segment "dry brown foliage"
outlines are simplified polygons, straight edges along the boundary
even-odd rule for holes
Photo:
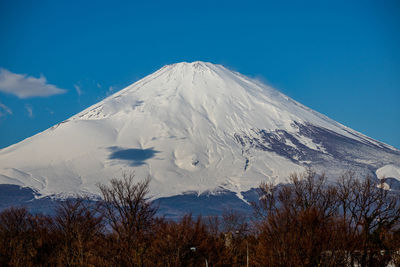
[[[370,178],[359,180],[350,172],[346,173],[335,183],[329,183],[325,176],[309,170],[302,174],[295,174],[290,177],[291,183],[283,185],[261,184],[259,201],[254,203],[255,215],[252,219],[228,210],[220,217],[194,218],[190,215],[186,215],[176,222],[156,216],[156,209],[148,197],[149,179],[135,183],[132,175],[125,175],[121,180],[113,179],[109,186],[100,185],[103,198],[97,205],[84,199],[67,200],[61,203],[54,216],[31,215],[25,208],[10,208],[0,213],[0,266],[206,266],[293,266],[379,266],[400,266],[400,199],[397,193],[386,190]]]

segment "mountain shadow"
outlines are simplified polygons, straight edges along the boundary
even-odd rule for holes
[[[111,152],[110,156],[109,154],[109,159],[116,160],[121,160],[125,161],[131,166],[140,166],[145,164],[146,162],[145,161],[149,159],[154,157],[159,151],[155,150],[152,148],[143,149],[133,148],[125,148],[116,146],[108,147],[108,148]]]

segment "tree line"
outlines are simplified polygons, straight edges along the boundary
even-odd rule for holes
[[[400,196],[370,178],[356,179],[354,173],[349,172],[343,175],[335,182],[329,182],[324,175],[309,170],[302,174],[290,175],[290,183],[277,185],[264,183],[259,186],[259,202],[253,203],[254,215],[250,218],[228,210],[221,216],[194,217],[188,214],[175,222],[156,215],[157,209],[148,198],[150,179],[135,183],[132,175],[124,175],[122,179],[112,179],[110,185],[99,185],[102,199],[95,204],[82,198],[63,200],[52,217],[29,213],[24,207],[13,207],[0,212],[0,266],[216,266],[400,266]]]

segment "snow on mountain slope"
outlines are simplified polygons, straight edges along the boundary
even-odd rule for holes
[[[400,167],[393,165],[389,164],[382,167],[377,170],[376,173],[379,179],[388,178],[394,178],[400,181]]]
[[[218,65],[201,62],[168,65],[63,122],[45,131],[0,151],[0,184],[17,184],[33,188],[43,195],[83,193],[98,193],[97,183],[106,183],[111,178],[120,177],[123,172],[135,171],[137,180],[152,176],[151,191],[154,197],[171,196],[190,191],[197,192],[227,190],[239,193],[258,186],[261,181],[284,182],[290,173],[302,171],[309,166],[326,171],[334,176],[349,168],[368,173],[388,164],[400,166],[400,153],[397,149],[372,139],[338,123],[304,106],[270,87]]]

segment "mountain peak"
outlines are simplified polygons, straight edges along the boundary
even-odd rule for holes
[[[230,71],[221,65],[208,62],[199,61],[195,61],[193,62],[180,62],[164,66],[161,70],[166,69],[176,74],[191,75],[195,73],[204,72],[214,72],[218,70]]]
[[[139,116],[138,111],[145,113],[153,119],[157,118],[162,124],[166,121],[176,121],[189,127],[195,117],[200,116],[202,121],[206,121],[211,126],[223,131],[234,130],[238,131],[254,129],[266,129],[271,130],[282,129],[292,132],[298,130],[292,122],[311,123],[339,133],[351,138],[359,140],[366,137],[330,119],[325,116],[306,107],[269,86],[230,70],[221,65],[199,61],[183,62],[167,65],[155,72],[76,115],[72,119],[94,120],[110,118],[122,115],[134,118]]]
[[[210,72],[216,69],[223,68],[223,66],[215,64],[208,62],[199,61],[187,62],[183,61],[183,62],[174,63],[174,64],[167,65],[160,69],[161,70],[167,69],[170,72],[175,73],[175,75],[191,75],[195,73],[202,72]]]
[[[174,63],[166,66],[171,66],[181,68],[186,68],[186,67],[198,69],[203,68],[210,68],[210,66],[215,66],[218,64],[214,64],[209,62],[198,61],[188,62],[183,61],[183,62]]]
[[[206,62],[196,61],[191,63],[185,62],[168,65],[114,94],[65,121],[41,133],[0,151],[0,183],[10,183],[31,187],[46,195],[61,193],[97,192],[96,183],[105,183],[111,178],[134,170],[139,179],[148,176],[152,177],[152,193],[156,196],[170,196],[189,191],[202,192],[221,188],[239,193],[257,186],[261,181],[282,182],[290,173],[301,171],[306,167],[324,167],[324,171],[330,172],[341,171],[351,165],[365,167],[367,161],[371,169],[399,162],[399,152],[340,124],[300,104],[269,86],[218,65]]]

